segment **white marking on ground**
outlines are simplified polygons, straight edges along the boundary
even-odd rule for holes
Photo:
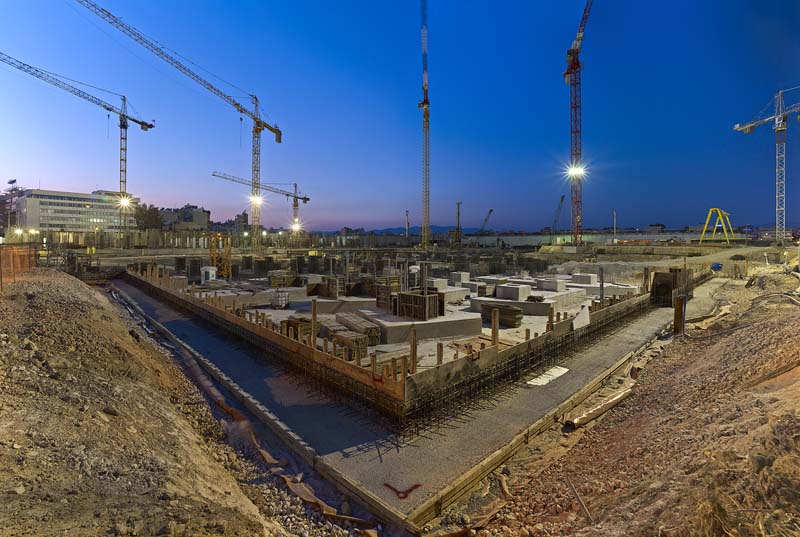
[[[543,386],[563,375],[569,371],[569,369],[562,367],[558,366],[554,366],[541,375],[538,376],[528,381],[527,380],[527,384],[535,386]]]

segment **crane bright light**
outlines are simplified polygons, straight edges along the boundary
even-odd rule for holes
[[[580,164],[575,165],[571,165],[568,167],[566,172],[568,177],[572,179],[577,178],[583,178],[586,174],[586,170],[584,166]]]
[[[125,209],[131,206],[131,198],[126,196],[122,196],[118,199],[117,203],[120,208]]]
[[[254,205],[258,206],[262,205],[263,201],[264,201],[262,197],[258,195],[251,195],[250,198],[250,202]]]

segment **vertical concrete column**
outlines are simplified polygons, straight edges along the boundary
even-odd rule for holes
[[[560,322],[561,320],[561,312],[557,312],[556,315],[556,322]]]
[[[328,353],[329,341],[327,338],[323,338],[323,352],[327,354]]]
[[[411,373],[413,374],[416,368],[417,354],[417,343],[416,328],[411,328],[409,336],[410,350],[410,361]]]
[[[289,326],[287,326],[288,330],[288,334],[289,338],[294,340],[295,338],[295,331],[293,327]]]
[[[405,380],[408,374],[408,358],[405,356],[403,356],[401,362],[401,373],[400,380],[401,382],[405,382]],[[413,363],[413,359],[412,357],[412,361]]]
[[[493,308],[492,311],[491,321],[492,325],[491,327],[492,333],[492,345],[497,346],[499,342],[499,308]]]
[[[317,322],[317,299],[313,297],[312,302],[311,327],[310,344],[312,348],[316,349]]]
[[[551,305],[549,310],[548,311],[548,319],[546,327],[546,331],[552,331],[553,329],[554,317],[554,310],[552,305]]]
[[[441,365],[443,361],[443,343],[438,341],[437,346],[437,365]]]
[[[337,354],[337,345],[335,340],[332,340],[332,353],[335,357]]]
[[[525,331],[525,339],[526,341],[531,339],[531,332],[529,328],[526,328]]]

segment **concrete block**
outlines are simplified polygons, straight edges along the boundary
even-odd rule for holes
[[[470,279],[470,272],[452,272],[450,273],[452,284],[455,286],[460,286],[461,283],[468,282]]]
[[[505,284],[496,286],[496,294],[497,298],[518,301],[522,301],[527,300],[531,293],[531,287],[528,285]]]
[[[598,275],[594,274],[588,274],[576,273],[572,275],[572,283],[583,284],[596,285],[598,282]]]
[[[548,291],[566,291],[566,283],[564,280],[556,279],[551,279],[537,278],[536,281],[537,289]]]
[[[441,278],[428,278],[427,283],[427,287],[436,289],[437,291],[441,291],[445,290],[448,286],[447,279]]]

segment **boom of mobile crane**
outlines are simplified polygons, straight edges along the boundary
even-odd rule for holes
[[[550,240],[550,244],[555,244],[555,237],[558,231],[558,228],[560,217],[565,199],[565,195],[562,194],[560,199],[551,229]]]
[[[98,106],[119,117],[120,137],[120,199],[126,194],[127,170],[127,130],[129,121],[139,125],[144,132],[155,127],[154,122],[147,122],[131,116],[127,112],[127,101],[126,96],[112,92],[108,92],[121,97],[121,107],[118,108],[66,82],[59,77],[20,61],[0,52],[0,61],[63,90]]]

